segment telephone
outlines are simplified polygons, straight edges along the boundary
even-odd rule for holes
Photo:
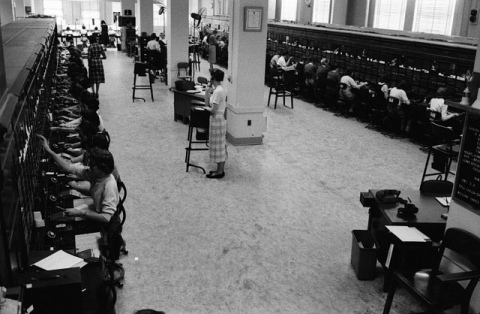
[[[381,190],[376,193],[376,198],[380,201],[386,203],[396,203],[401,192],[401,191],[390,189],[383,189],[385,190]]]

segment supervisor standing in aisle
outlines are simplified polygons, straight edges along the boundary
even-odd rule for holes
[[[205,176],[208,178],[215,179],[219,179],[225,176],[224,168],[227,157],[226,142],[226,122],[225,118],[226,100],[226,92],[221,83],[224,79],[224,72],[219,69],[213,69],[211,72],[211,80],[212,88],[207,88],[205,94],[205,109],[210,112],[209,141],[209,151],[210,161],[217,164],[217,168],[215,171],[211,171]]]

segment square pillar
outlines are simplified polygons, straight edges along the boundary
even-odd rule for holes
[[[138,22],[139,30],[139,34],[146,33],[147,36],[150,36],[151,33],[153,33],[153,23],[154,25],[153,16],[153,0],[139,0],[139,15],[140,17]]]
[[[262,114],[266,105],[264,99],[264,77],[268,11],[268,0],[247,0],[239,1],[229,0],[230,31],[229,60],[227,75],[231,83],[228,89],[227,118],[227,138],[233,145],[246,145],[261,144],[263,140],[263,133],[266,129],[266,117]],[[246,6],[263,9],[261,27],[261,31],[244,31],[245,11]]]
[[[168,43],[167,50],[167,66],[169,87],[174,87],[177,79],[177,62],[189,62],[189,43],[188,39],[189,31],[189,21],[190,17],[189,8],[189,0],[167,0],[167,31],[166,38]]]

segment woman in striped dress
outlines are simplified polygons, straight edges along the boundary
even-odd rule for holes
[[[208,178],[213,178],[217,179],[222,178],[225,176],[224,168],[227,157],[226,144],[226,121],[224,116],[226,107],[226,92],[221,83],[224,78],[224,72],[218,68],[211,71],[211,88],[207,88],[205,94],[205,109],[210,111],[209,140],[209,151],[210,161],[217,164],[217,168],[215,171],[211,171],[205,176]]]
[[[88,57],[89,73],[90,81],[92,84],[92,91],[94,95],[98,98],[98,92],[100,83],[105,83],[105,78],[103,66],[102,59],[107,59],[103,47],[99,43],[100,36],[91,36],[95,38],[91,41],[92,43],[88,50]]]

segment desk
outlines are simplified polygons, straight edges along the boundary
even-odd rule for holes
[[[388,225],[405,225],[415,227],[435,242],[439,242],[443,237],[446,226],[446,221],[440,215],[448,212],[447,207],[443,207],[433,196],[422,195],[419,190],[405,189],[401,191],[400,198],[406,199],[410,198],[411,202],[417,206],[419,210],[414,219],[406,220],[397,216],[397,211],[404,205],[398,202],[394,203],[384,203],[376,197],[377,190],[368,190],[375,198],[373,203],[369,210],[368,229],[373,235],[378,251],[378,261],[385,267],[389,247],[391,242],[389,231],[384,227]],[[385,276],[384,290],[388,284],[388,276]]]
[[[204,97],[205,93],[203,92],[192,94],[183,91],[179,91],[173,88],[171,89],[174,93],[174,121],[181,118],[184,124],[187,123],[190,115],[191,107],[191,100],[197,100],[204,101]]]
[[[26,298],[27,304],[33,302],[39,304],[39,306],[51,309],[54,308],[64,313],[67,308],[69,313],[76,313],[91,314],[95,313],[102,314],[109,312],[105,309],[105,300],[102,299],[102,292],[101,265],[98,261],[97,263],[90,263],[82,268],[72,268],[49,271],[38,271],[34,269],[28,269],[19,275],[18,282],[21,285],[32,283],[32,289],[27,289]],[[29,257],[29,264],[32,264],[54,253],[54,251],[33,251]],[[49,280],[38,280],[32,281],[32,278],[54,278]],[[59,276],[57,279],[52,276]]]

